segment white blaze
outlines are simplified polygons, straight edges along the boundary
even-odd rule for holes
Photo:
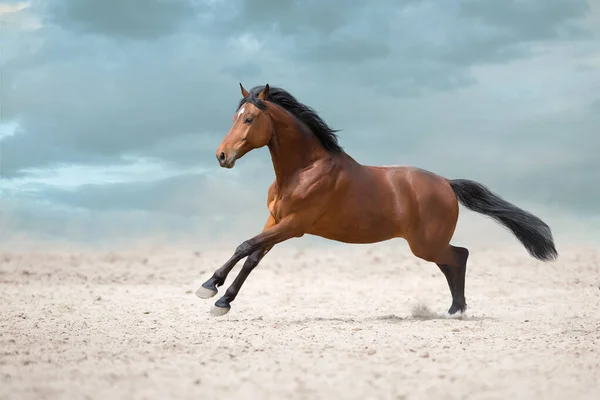
[[[243,107],[238,111],[237,116],[238,119],[244,112],[245,110],[245,107]]]

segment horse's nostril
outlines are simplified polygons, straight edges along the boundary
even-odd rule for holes
[[[225,160],[225,156],[224,152],[221,152],[219,156],[219,158],[221,161]]]

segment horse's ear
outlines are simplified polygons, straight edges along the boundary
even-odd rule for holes
[[[262,91],[261,91],[257,97],[261,100],[264,101],[267,99],[269,92],[270,89],[269,84],[266,84],[266,85]]]
[[[249,96],[249,92],[243,87],[241,83],[239,83],[241,91],[242,94],[244,98],[247,98]]]

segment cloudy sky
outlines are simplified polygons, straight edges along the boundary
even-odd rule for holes
[[[274,176],[267,148],[246,155],[232,171],[219,169],[214,153],[230,124],[240,96],[238,81],[250,88],[265,83],[284,88],[315,109],[339,132],[341,143],[347,152],[364,164],[414,164],[451,178],[478,179],[508,199],[555,223],[558,236],[599,234],[600,212],[600,2],[593,0],[520,0],[488,1],[465,0],[339,1],[297,0],[64,0],[17,2],[3,0],[0,6],[2,28],[0,153],[3,239],[18,235],[86,240],[161,232],[173,236],[230,236],[242,240],[259,232],[267,215],[266,192]]]

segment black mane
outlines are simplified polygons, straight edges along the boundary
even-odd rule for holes
[[[280,106],[289,112],[306,125],[312,131],[322,144],[326,150],[335,153],[343,152],[342,148],[338,143],[338,139],[336,133],[338,131],[331,128],[325,123],[313,109],[301,103],[292,95],[283,89],[270,86],[267,100]],[[249,91],[250,95],[239,102],[238,109],[245,103],[251,103],[261,110],[266,110],[266,104],[257,97],[259,93],[263,90],[265,86],[256,86]]]

